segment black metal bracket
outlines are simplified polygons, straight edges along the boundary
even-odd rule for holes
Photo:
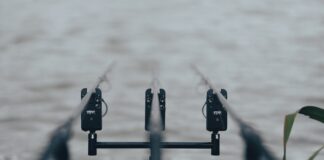
[[[98,142],[96,133],[89,133],[88,138],[88,155],[93,156],[97,155],[97,149],[148,149],[152,146],[150,146],[150,142]],[[216,155],[214,156],[220,155],[220,149],[219,147],[220,141],[219,137],[221,136],[217,133],[212,133],[211,138],[211,142],[161,142],[161,148],[168,149],[211,149],[211,155]]]

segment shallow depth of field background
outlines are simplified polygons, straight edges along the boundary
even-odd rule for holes
[[[160,76],[161,86],[167,90],[167,113],[165,141],[210,141],[210,133],[206,131],[201,109],[205,99],[205,89],[199,84],[200,80],[188,67],[194,62],[219,87],[226,88],[229,93],[229,103],[233,105],[235,111],[262,133],[266,143],[278,157],[282,157],[282,144],[284,115],[295,111],[305,105],[316,105],[324,107],[324,2],[320,0],[305,1],[301,0],[251,0],[247,1],[233,0],[206,0],[202,1],[194,0],[95,0],[91,1],[63,0],[0,0],[0,7],[0,160],[34,160],[45,145],[50,132],[74,111],[80,100],[80,88],[90,87],[110,62],[117,61],[117,65],[111,76],[110,85],[106,84],[102,85],[103,95],[110,106],[108,115],[104,118],[103,131],[99,132],[99,140],[112,141],[145,141],[147,134],[144,130],[144,91],[149,86],[151,78],[151,67],[160,66]],[[292,160],[304,160],[323,143],[324,126],[301,115],[296,121],[288,147],[288,158]],[[73,160],[124,160],[129,159],[142,160],[147,159],[148,150],[99,150],[97,157],[87,157],[87,134],[81,131],[79,121],[74,130],[74,139],[69,143]],[[221,133],[221,155],[218,159],[227,160],[242,159],[243,146],[236,126],[230,118],[228,131]],[[168,160],[176,160],[217,159],[210,156],[210,150],[165,150],[164,158]],[[323,152],[317,159],[324,159]]]

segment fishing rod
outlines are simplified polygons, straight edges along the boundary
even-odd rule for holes
[[[277,160],[274,156],[269,150],[263,143],[262,137],[259,134],[253,127],[244,122],[242,118],[233,110],[231,105],[227,102],[227,95],[221,94],[220,90],[199,70],[197,66],[193,65],[191,66],[193,70],[201,79],[204,84],[205,85],[209,87],[211,92],[217,97],[226,111],[228,112],[240,129],[240,135],[243,140],[244,140],[246,148],[245,153],[245,159],[248,160]]]
[[[69,155],[68,148],[67,144],[70,139],[72,136],[72,127],[74,123],[75,123],[77,119],[84,111],[86,109],[89,102],[92,96],[92,95],[96,93],[100,84],[104,82],[104,81],[108,81],[108,77],[107,76],[112,70],[115,64],[116,63],[111,63],[104,72],[98,79],[95,83],[92,88],[90,88],[89,92],[85,94],[79,105],[77,106],[77,110],[64,122],[55,129],[52,133],[48,144],[44,150],[39,158],[39,160],[50,160],[48,159],[54,160],[69,160]]]

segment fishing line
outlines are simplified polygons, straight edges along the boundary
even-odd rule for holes
[[[105,111],[102,115],[102,117],[105,117],[108,112],[108,105],[104,99],[102,98],[101,100],[104,104],[106,109],[105,110]]]
[[[204,103],[204,105],[202,107],[202,114],[205,118],[206,119],[207,118],[205,113],[204,110],[206,106],[206,103]]]

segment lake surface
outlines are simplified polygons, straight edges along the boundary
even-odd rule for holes
[[[109,0],[80,1],[74,0],[24,0],[1,0],[0,5],[0,130],[0,160],[34,160],[45,145],[52,130],[74,112],[80,101],[80,88],[91,86],[109,63],[115,60],[118,64],[110,76],[110,83],[102,86],[103,96],[109,104],[109,114],[104,118],[103,131],[97,133],[100,141],[145,141],[147,134],[144,130],[144,92],[150,85],[152,68],[158,68],[161,85],[167,92],[167,113],[165,141],[209,141],[210,135],[205,128],[205,120],[201,113],[201,108],[204,102],[206,89],[200,84],[200,80],[190,68],[191,63],[197,65],[220,88],[227,88],[230,102],[238,114],[261,132],[266,143],[278,157],[282,157],[283,120],[286,114],[291,113],[306,105],[316,105],[324,108],[324,18],[323,1],[317,0],[310,1],[294,0],[273,1],[267,0],[233,1],[223,0],[219,1],[171,0],[156,1],[148,0]],[[323,134],[324,130],[323,125],[300,115],[296,122],[288,146],[288,158],[295,160],[306,160],[311,153],[324,144]],[[69,144],[73,159],[81,160],[92,159],[100,160],[147,159],[148,150],[99,150],[97,157],[87,157],[87,134],[81,131],[79,123],[74,127],[74,137]],[[221,156],[216,158],[225,160],[242,159],[243,147],[236,125],[229,119],[228,130],[221,133]],[[191,159],[214,159],[208,150],[165,150],[163,158],[172,160]],[[317,159],[324,159],[322,152]]]

